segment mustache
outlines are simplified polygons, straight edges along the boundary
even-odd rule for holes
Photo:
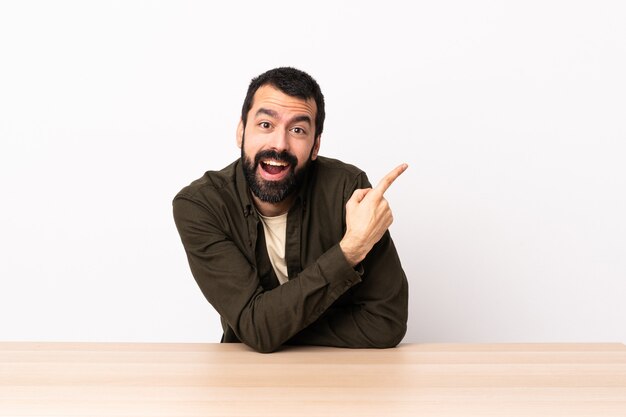
[[[278,152],[274,150],[266,150],[260,152],[256,154],[254,164],[255,169],[260,164],[261,159],[272,159],[278,161],[288,163],[294,169],[297,165],[298,161],[296,156],[286,151]]]

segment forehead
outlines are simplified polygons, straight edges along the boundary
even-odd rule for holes
[[[315,101],[311,98],[306,100],[296,97],[290,96],[270,85],[263,85],[255,93],[253,99],[253,103],[249,113],[249,117],[254,117],[258,109],[262,108],[275,111],[280,116],[308,115],[314,121],[317,109]]]

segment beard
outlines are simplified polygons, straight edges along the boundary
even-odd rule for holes
[[[244,152],[245,136],[241,147],[241,160],[245,178],[253,194],[263,202],[275,204],[281,202],[300,188],[310,167],[311,157],[313,148],[305,165],[301,168],[297,169],[298,160],[296,156],[286,151],[279,152],[272,150],[266,150],[255,154],[254,161]],[[289,164],[288,168],[289,172],[284,179],[277,181],[268,181],[260,177],[257,173],[258,167],[262,159],[271,159]]]

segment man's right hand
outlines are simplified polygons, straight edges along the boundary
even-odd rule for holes
[[[356,189],[346,205],[346,233],[339,244],[349,264],[355,266],[362,261],[372,248],[381,238],[393,221],[392,213],[384,194],[391,184],[408,168],[408,164],[401,164],[384,177],[375,188],[361,189]]]

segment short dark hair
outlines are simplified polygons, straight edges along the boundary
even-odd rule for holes
[[[242,121],[245,129],[247,120],[247,116],[253,104],[253,99],[256,92],[262,85],[270,85],[278,89],[287,95],[305,100],[313,98],[316,104],[317,109],[315,119],[315,138],[322,134],[325,115],[325,111],[324,98],[318,83],[308,74],[300,70],[290,67],[279,67],[265,72],[251,80],[242,108]]]

